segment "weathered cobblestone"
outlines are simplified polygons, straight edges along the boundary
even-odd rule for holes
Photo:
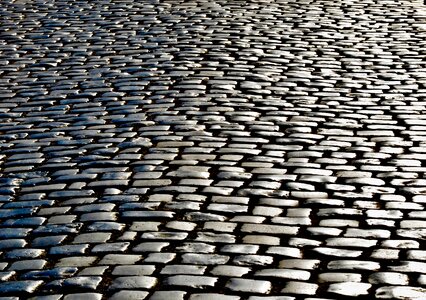
[[[0,0],[0,257],[0,294],[2,299],[175,299],[274,300],[359,298],[364,299],[426,299],[425,211],[426,97],[426,6],[421,0],[300,1],[254,0],[248,1],[158,0],[46,1]]]

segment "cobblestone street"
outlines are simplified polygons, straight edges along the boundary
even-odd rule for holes
[[[426,299],[426,5],[417,0],[35,0],[0,0],[0,300],[34,299],[41,300],[227,300]]]

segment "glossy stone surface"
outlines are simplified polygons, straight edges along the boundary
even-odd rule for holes
[[[225,300],[372,299],[426,299],[426,220],[426,116],[426,5],[419,0],[253,0],[247,1],[161,0],[64,0],[50,1],[0,0],[0,299],[72,300],[77,299]]]

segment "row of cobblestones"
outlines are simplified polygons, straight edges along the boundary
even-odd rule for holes
[[[316,299],[426,299],[426,212],[426,162],[426,7],[419,1],[397,0],[254,0],[228,1],[182,0],[0,1],[0,299],[74,300],[79,299],[267,300]]]

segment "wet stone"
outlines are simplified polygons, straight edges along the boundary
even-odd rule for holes
[[[174,299],[179,300],[184,299],[184,298],[187,293],[188,292],[178,290],[175,290],[171,291],[158,291],[154,292],[150,298],[148,299],[153,300],[170,299]]]
[[[4,272],[0,272],[0,280],[3,281],[8,281],[11,277],[15,275],[17,273],[14,271],[2,271]]]
[[[223,246],[220,250],[222,252],[236,253],[247,254],[254,254],[259,250],[259,246],[257,245],[248,245],[240,244],[236,244],[234,245],[227,245]]]
[[[259,271],[258,271],[254,274],[255,276],[264,277],[274,277],[290,279],[297,280],[308,280],[311,276],[310,272],[302,270],[288,269],[264,269]]]
[[[57,280],[48,283],[46,287],[57,289],[59,290],[65,288],[80,288],[88,290],[95,290],[102,280],[102,277],[96,276],[77,276],[79,277],[74,277],[65,279]]]
[[[54,255],[73,255],[84,254],[89,245],[87,244],[80,244],[78,245],[71,245],[57,246],[50,248],[49,253],[49,254]]]
[[[54,268],[49,270],[31,271],[27,273],[25,273],[22,277],[26,279],[43,279],[60,278],[69,277],[75,274],[78,270],[78,268],[74,267],[57,267],[59,268]]]
[[[195,254],[190,253],[182,255],[182,263],[201,265],[207,264],[212,265],[219,265],[226,264],[229,259],[229,257],[224,255],[212,254]]]
[[[35,270],[44,269],[42,268],[46,265],[47,261],[42,259],[36,259],[32,260],[22,260],[14,262],[9,268],[9,270],[16,270],[14,271],[20,270],[18,271],[25,270]]]
[[[124,252],[129,247],[130,243],[128,242],[123,242],[119,243],[108,243],[97,245],[96,246],[92,248],[91,252],[95,253],[108,252]]]
[[[32,258],[36,258],[41,256],[46,253],[45,252],[45,251],[41,249],[17,249],[9,251],[5,254],[5,257],[12,259]]]
[[[108,254],[103,257],[99,263],[101,265],[126,265],[133,264],[140,260],[143,257],[139,255],[129,254]]]
[[[128,291],[126,290],[122,290],[120,291],[115,293],[108,299],[115,300],[141,300],[146,299],[146,298],[149,294],[148,292],[142,291],[132,290]]]
[[[160,273],[163,274],[179,274],[198,275],[203,275],[205,271],[206,267],[204,266],[184,265],[167,265],[162,269]]]
[[[369,282],[373,284],[379,284],[398,285],[408,285],[409,281],[409,279],[407,275],[399,273],[389,272],[379,272],[373,274],[369,276]]]
[[[296,297],[288,296],[251,296],[247,299],[250,300],[294,300],[295,298]],[[306,299],[308,299],[307,297]]]
[[[150,275],[155,271],[155,267],[152,265],[131,265],[127,266],[118,266],[113,269],[112,274],[112,275],[125,276],[123,275],[133,276]]]
[[[402,272],[414,272],[423,273],[422,268],[426,267],[426,263],[424,262],[410,261],[399,261],[397,266],[390,266],[387,268],[391,271]]]
[[[165,264],[175,259],[176,255],[175,253],[152,253],[147,256],[144,261],[150,263],[160,263]]]
[[[68,235],[57,235],[55,236],[39,237],[34,239],[31,244],[34,247],[39,247],[54,246],[59,244],[62,243],[67,236]]]
[[[348,296],[355,297],[362,295],[366,295],[368,294],[368,290],[371,288],[371,284],[356,282],[344,282],[342,283],[335,283],[331,284],[328,288],[328,292],[344,296]]]
[[[85,256],[83,257],[77,256],[73,257],[68,257],[62,258],[57,262],[55,266],[58,267],[82,267],[89,266],[94,263],[97,259],[97,257],[93,256]]]
[[[271,288],[272,287],[271,282],[262,280],[254,280],[246,279],[232,278],[226,283],[226,287],[230,290],[239,292],[258,293],[265,294],[269,293],[269,292]]]
[[[119,277],[113,280],[112,284],[110,285],[109,289],[113,290],[122,289],[146,289],[151,288],[157,283],[157,279],[153,277],[145,276],[128,276],[124,277]]]
[[[35,300],[58,300],[63,296],[60,294],[55,294],[54,295],[40,296],[36,296],[28,299]]]
[[[370,270],[372,271],[380,269],[380,264],[376,262],[367,261],[347,260],[333,260],[328,263],[327,267],[331,270],[340,270],[338,269],[347,270]]]
[[[286,285],[284,289],[281,290],[281,293],[299,294],[310,295],[315,295],[317,291],[318,287],[318,285],[313,283],[309,283],[296,281],[289,281]]]
[[[221,265],[213,268],[211,271],[212,274],[218,276],[237,277],[243,276],[244,275],[251,271],[251,268],[247,267],[234,266],[228,265]]]
[[[182,275],[176,275],[174,276],[168,277],[165,281],[166,286],[167,285],[176,286],[186,286],[194,288],[201,288],[209,286],[214,286],[218,278],[214,277],[204,276]]]
[[[4,282],[0,283],[0,288],[1,292],[5,294],[16,293],[32,293],[44,282],[40,280],[37,280],[33,281],[27,280],[23,281],[18,281]]]
[[[64,295],[64,300],[76,300],[81,299],[94,300],[98,300],[102,299],[102,294],[96,293],[77,293],[73,294],[69,294],[65,296]]]
[[[361,282],[362,278],[361,274],[355,273],[338,272],[334,273],[330,272],[331,273],[322,273],[318,275],[318,280],[320,283],[325,282]]]
[[[51,5],[45,1],[13,1],[2,2],[0,33],[0,162],[3,171],[0,180],[0,250],[4,262],[0,264],[0,293],[4,299],[31,298],[40,299],[234,299],[265,300],[365,298],[390,299],[418,299],[424,297],[426,192],[425,183],[426,140],[424,51],[425,29],[420,1],[361,1],[218,1],[153,1],[141,4],[134,1],[84,1],[76,6],[65,0]]]
[[[124,228],[124,224],[120,223],[112,222],[96,222],[92,223],[87,227],[88,231],[94,231],[92,232],[103,231],[120,231]]]
[[[424,288],[420,287],[416,287],[402,286],[401,287],[385,286],[386,287],[381,287],[376,290],[375,294],[376,298],[381,299],[419,299],[423,298],[426,292]]]
[[[111,236],[111,233],[105,233],[99,232],[101,233],[92,233],[80,234],[75,237],[73,241],[73,243],[77,244],[94,243],[103,243],[107,241]]]
[[[89,267],[85,268],[78,273],[78,275],[83,276],[87,276],[102,275],[104,274],[108,267],[102,266],[100,267]]]

